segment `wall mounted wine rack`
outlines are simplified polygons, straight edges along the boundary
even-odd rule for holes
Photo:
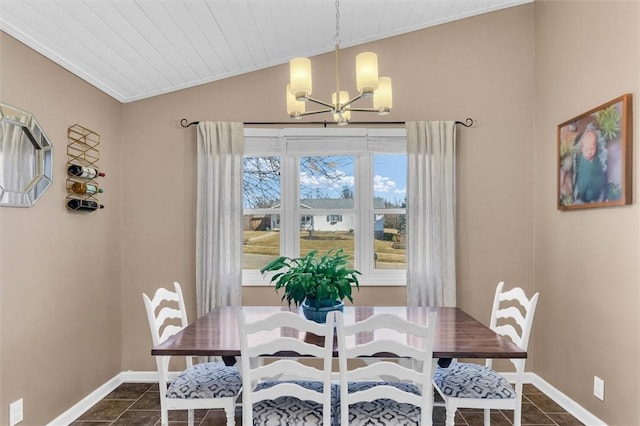
[[[100,135],[92,130],[78,124],[74,124],[68,128],[67,135],[68,139],[67,150],[67,160],[66,183],[67,195],[65,198],[65,205],[71,210],[91,211],[101,207],[97,197],[99,185],[97,181],[99,168],[98,169]],[[95,175],[89,174],[85,176],[77,176],[70,174],[69,169],[73,166],[78,166],[95,170]],[[72,203],[77,203],[81,204],[82,208],[77,208],[71,207]],[[96,206],[95,209],[86,206]]]

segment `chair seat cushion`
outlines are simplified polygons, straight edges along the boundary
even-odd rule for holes
[[[253,425],[270,426],[305,425],[321,425],[323,417],[323,405],[312,401],[303,401],[293,397],[280,397],[273,400],[266,400],[254,403],[253,408]],[[284,382],[295,383],[305,388],[323,393],[323,383],[318,381],[288,380],[290,381],[272,382],[263,382],[259,384],[256,389],[258,390],[271,387],[276,383],[280,383]],[[338,417],[337,412],[339,386],[336,384],[331,384],[331,408],[332,424],[337,424]]]
[[[456,362],[451,364],[448,368],[436,368],[434,376],[434,383],[444,395],[454,397],[463,398],[486,399],[511,399],[516,398],[516,393],[513,387],[509,384],[505,378],[491,369],[483,365]]]
[[[187,369],[172,381],[167,390],[167,397],[179,399],[196,399],[230,397],[234,397],[238,395],[242,384],[241,376],[236,366],[227,366],[221,362],[198,363]]]
[[[420,425],[421,408],[407,403],[400,403],[390,399],[379,399],[369,402],[360,402],[349,405],[349,426],[398,425]],[[350,382],[348,385],[348,392],[352,393],[365,390],[375,386],[386,385],[392,386],[413,394],[420,395],[420,391],[416,385],[408,383],[396,382],[386,382],[365,381],[361,382]]]

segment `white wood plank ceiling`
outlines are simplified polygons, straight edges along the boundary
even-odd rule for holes
[[[335,30],[335,0],[0,0],[0,29],[57,63],[121,102],[129,102],[284,63],[296,56],[310,56],[333,51]],[[504,8],[531,2],[526,0],[340,0],[340,47],[348,47]]]

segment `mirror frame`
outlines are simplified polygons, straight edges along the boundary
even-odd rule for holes
[[[53,146],[40,125],[32,114],[9,105],[0,102],[0,206],[17,207],[32,207],[50,186],[53,180]],[[19,170],[21,164],[30,164],[34,167],[30,170]],[[17,181],[16,187],[11,187],[9,180]],[[25,175],[20,177],[20,173],[29,173]],[[33,149],[26,148],[27,145]]]

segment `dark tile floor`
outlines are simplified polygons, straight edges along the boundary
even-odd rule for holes
[[[146,426],[160,426],[160,407],[158,386],[154,384],[142,383],[124,383],[91,408],[72,424],[72,426],[125,425]],[[583,425],[533,385],[524,385],[524,393],[522,415],[522,425],[563,425],[571,426]],[[223,426],[227,423],[223,410],[196,410],[195,425],[204,426]],[[483,426],[483,414],[481,410],[462,409],[456,415],[456,425],[473,426]],[[491,425],[496,426],[507,426],[512,424],[513,412],[508,410],[504,411],[492,411]],[[174,425],[187,425],[187,411],[169,411],[169,424]],[[444,408],[437,407],[434,411],[434,425],[443,425],[445,416]],[[236,425],[242,425],[240,408],[236,409]]]

